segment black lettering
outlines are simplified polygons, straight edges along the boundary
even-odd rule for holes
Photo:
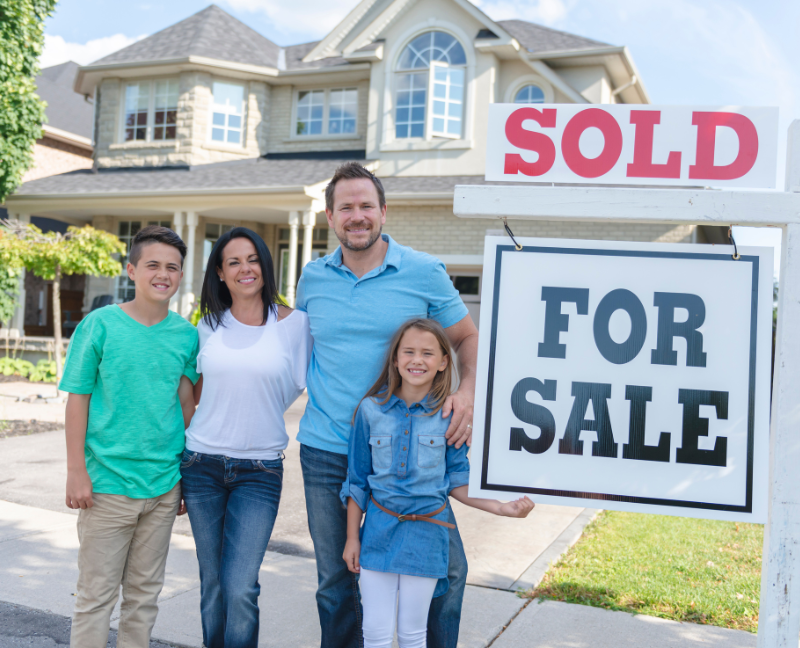
[[[629,362],[637,356],[645,342],[647,327],[646,313],[642,304],[635,294],[625,289],[618,289],[610,292],[601,300],[595,312],[593,327],[596,346],[605,359],[615,364],[624,364]],[[618,344],[612,338],[609,333],[609,322],[613,313],[620,309],[625,310],[629,315],[631,322],[631,331],[626,341]]]
[[[673,337],[684,337],[687,344],[686,366],[695,367],[706,367],[706,354],[703,350],[703,334],[697,331],[704,323],[705,315],[705,304],[699,296],[691,294],[675,293],[663,293],[655,292],[654,303],[658,310],[657,347],[651,352],[651,363],[662,365],[677,365],[677,351],[673,350]],[[679,307],[687,310],[689,314],[686,322],[675,322],[675,311]]]
[[[670,458],[670,434],[666,432],[661,432],[657,446],[651,446],[645,445],[645,434],[646,412],[647,403],[652,400],[652,387],[630,385],[626,387],[626,400],[630,400],[629,442],[623,445],[623,458],[648,461],[669,462]]]
[[[583,455],[583,443],[580,439],[581,431],[588,430],[597,432],[597,440],[593,442],[592,451],[592,456],[617,457],[617,444],[614,439],[608,412],[607,401],[611,394],[611,384],[572,382],[572,394],[575,398],[564,436],[559,442],[559,454]],[[589,401],[591,401],[595,417],[593,421],[586,420],[585,416]]]
[[[728,392],[701,390],[680,389],[678,401],[683,404],[683,423],[681,448],[677,449],[676,458],[678,463],[703,465],[723,467],[727,465],[727,438],[717,436],[713,450],[702,450],[698,448],[698,440],[700,436],[708,436],[709,428],[708,419],[699,417],[699,408],[702,404],[715,406],[717,419],[722,420],[727,420],[728,414]]]
[[[555,380],[545,380],[544,383],[534,378],[524,378],[517,383],[512,392],[511,401],[512,410],[515,416],[522,421],[540,428],[540,435],[535,439],[528,437],[524,429],[516,427],[511,428],[510,444],[509,449],[513,451],[520,451],[524,448],[528,453],[539,454],[546,452],[551,446],[555,437],[555,421],[553,415],[546,407],[529,402],[526,397],[529,391],[535,391],[546,401],[556,401],[556,390],[557,384]]]
[[[571,302],[576,304],[578,314],[583,315],[588,314],[588,302],[589,290],[578,288],[542,287],[542,300],[546,302],[544,334],[544,341],[538,344],[538,356],[543,357],[564,359],[566,355],[566,345],[559,343],[560,333],[568,331],[569,315],[561,313],[561,305],[565,302]]]

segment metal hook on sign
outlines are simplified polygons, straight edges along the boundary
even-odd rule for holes
[[[738,248],[732,233],[732,224],[728,230],[728,237],[734,247],[734,253],[731,257],[735,260],[740,260],[741,256],[738,252]]]
[[[521,251],[523,248],[523,246],[517,242],[510,228],[507,223],[507,217],[502,217],[503,222],[505,230],[513,242],[517,251]]]

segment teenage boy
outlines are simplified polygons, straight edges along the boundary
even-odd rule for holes
[[[179,464],[184,445],[184,432],[194,411],[192,384],[197,382],[196,363],[199,336],[194,326],[169,309],[169,301],[178,289],[187,248],[178,235],[165,227],[147,226],[132,240],[126,272],[135,285],[135,300],[94,311],[81,321],[72,338],[60,389],[69,392],[66,408],[67,469],[66,506],[80,510],[77,525],[79,542],[77,595],[71,633],[71,648],[103,648],[107,645],[110,617],[122,586],[122,601],[117,646],[128,648],[148,648],[157,613],[157,599],[162,589],[172,526],[181,505]]]

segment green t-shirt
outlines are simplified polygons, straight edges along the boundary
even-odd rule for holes
[[[184,375],[197,383],[196,360],[198,349],[198,335],[195,327],[172,311],[158,324],[148,327],[137,322],[115,304],[93,311],[79,323],[72,336],[60,389],[74,394],[91,394],[85,445],[86,466],[95,492],[122,495],[137,499],[157,497],[169,491],[179,480],[180,456],[184,448],[184,423],[178,395],[179,378]]]

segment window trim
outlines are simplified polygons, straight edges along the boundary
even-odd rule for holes
[[[220,147],[224,150],[237,151],[247,149],[249,88],[246,83],[220,78],[212,78],[210,86],[210,100],[208,106],[208,120],[206,138],[204,148],[210,148],[214,149]],[[242,88],[242,110],[241,115],[242,123],[240,131],[241,137],[239,143],[231,143],[226,140],[221,141],[213,140],[212,137],[214,107],[217,105],[223,108],[222,104],[214,104],[214,91],[213,87],[215,82],[240,87]],[[226,125],[224,128],[226,134],[229,129]],[[224,114],[233,114],[226,111]]]
[[[472,47],[468,46],[473,41],[461,28],[450,22],[434,18],[422,26],[418,25],[401,35],[390,54],[386,57],[382,122],[383,126],[379,147],[380,151],[429,150],[440,148],[470,148],[474,146],[472,135],[474,131],[476,62],[475,53]],[[428,117],[426,112],[426,132],[424,138],[396,138],[396,88],[398,75],[403,72],[397,69],[399,60],[407,45],[420,35],[432,31],[442,31],[456,39],[461,45],[466,56],[463,105],[462,128],[461,135],[454,139],[443,136],[432,136],[427,126]]]
[[[514,103],[517,93],[526,86],[531,85],[535,85],[543,90],[545,97],[544,103],[554,103],[554,90],[552,85],[542,77],[534,74],[531,74],[516,78],[507,88],[505,95],[505,103]],[[521,105],[529,105],[534,106],[542,104],[518,104]]]
[[[359,133],[359,114],[362,88],[358,85],[344,85],[340,86],[322,88],[318,86],[310,87],[297,87],[293,88],[290,128],[288,142],[302,142],[320,140],[342,140],[361,139],[362,137]],[[330,93],[337,90],[355,90],[357,94],[356,99],[355,126],[353,133],[329,134]],[[297,117],[301,92],[315,92],[323,91],[324,95],[322,126],[322,133],[318,134],[301,135],[297,134]]]
[[[433,105],[434,100],[435,68],[440,67],[447,70],[454,69],[464,69],[464,79],[466,82],[466,70],[461,66],[452,66],[446,63],[439,61],[431,61],[429,69],[428,96],[428,100],[426,103],[426,109],[429,113],[426,122],[426,140],[431,141],[435,138],[442,138],[452,140],[458,140],[462,139],[464,127],[464,109],[466,89],[465,84],[462,87],[462,96],[461,100],[462,110],[462,114],[460,120],[460,131],[457,135],[445,132],[434,132],[433,125],[434,116]],[[445,100],[445,107],[449,105],[449,100]],[[447,125],[447,119],[445,115],[445,128]],[[414,139],[412,138],[401,138],[404,139]]]
[[[175,111],[180,114],[180,102],[181,94],[179,77],[171,76],[139,79],[127,79],[122,82],[120,92],[119,125],[116,144],[124,146],[139,147],[155,146],[162,147],[169,147],[174,146],[180,141],[176,122],[176,137],[172,139],[153,140],[153,134],[155,115],[155,84],[160,81],[175,82],[178,88],[178,98]],[[126,125],[125,123],[126,115],[127,90],[129,85],[147,83],[149,87],[148,94],[148,101],[146,135],[145,140],[125,140]]]

